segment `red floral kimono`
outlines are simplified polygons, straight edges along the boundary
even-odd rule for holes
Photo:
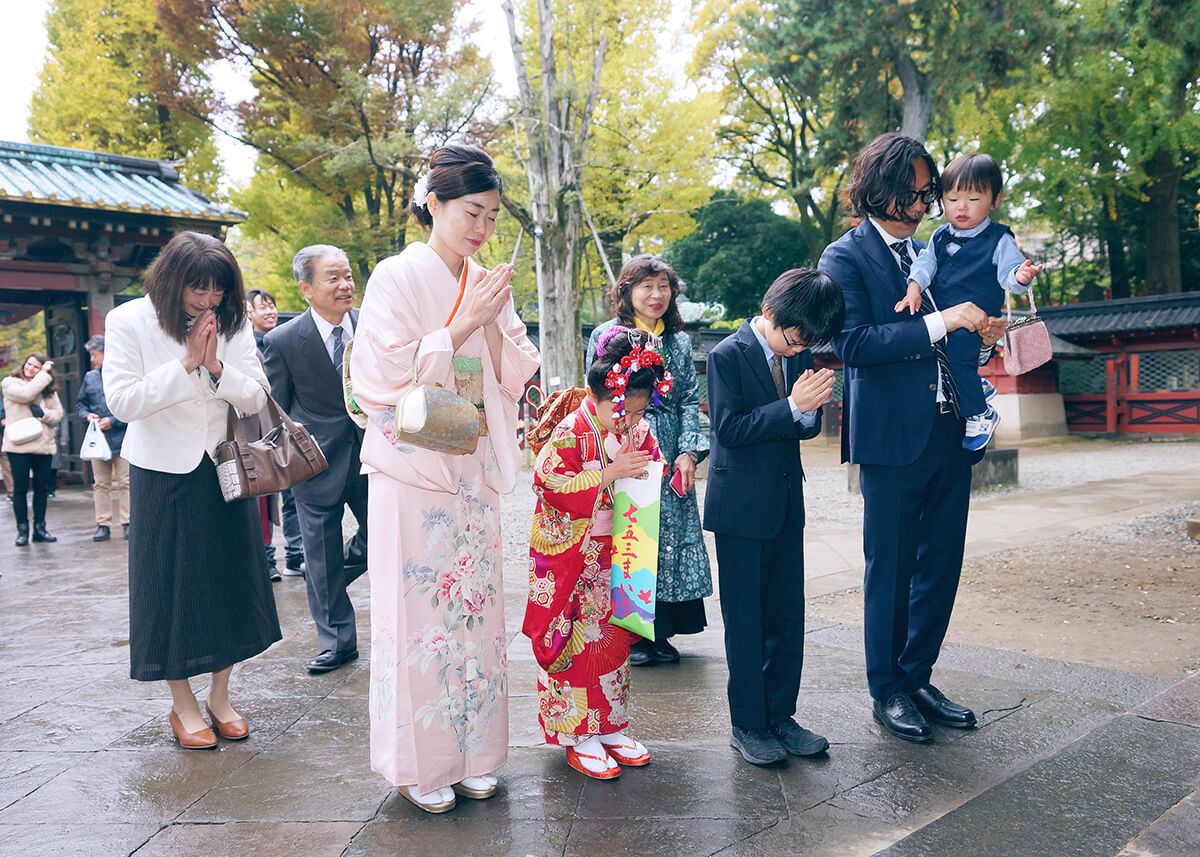
[[[548,744],[576,745],[593,736],[620,732],[628,725],[629,652],[636,635],[609,623],[613,608],[610,601],[613,497],[611,490],[601,491],[601,471],[617,452],[621,439],[602,430],[591,402],[586,400],[558,425],[540,453],[534,467],[534,490],[538,499],[530,539],[529,599],[522,631],[531,639],[538,665],[539,719]],[[659,458],[658,446],[645,419],[633,428],[634,447]]]

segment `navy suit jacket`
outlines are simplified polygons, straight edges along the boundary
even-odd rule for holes
[[[350,418],[345,409],[342,377],[334,368],[329,354],[312,318],[311,309],[265,334],[263,360],[273,396],[281,408],[295,421],[303,423],[315,437],[330,466],[327,470],[293,487],[293,494],[307,502],[328,505],[336,504],[344,495],[349,481],[359,475],[361,445],[363,432]],[[359,327],[359,310],[351,310],[351,321],[357,334]]]
[[[842,287],[846,307],[845,326],[833,343],[834,351],[844,364],[843,397],[842,460],[860,464],[900,466],[914,462],[926,446],[936,414],[937,364],[927,327],[921,316],[895,312],[894,305],[905,296],[906,283],[891,253],[873,225],[865,219],[855,228],[850,230],[823,251],[818,267]],[[918,250],[925,245],[914,241]]]
[[[708,407],[711,428],[708,484],[705,497],[704,528],[716,533],[763,540],[775,538],[782,529],[789,499],[800,504],[800,514],[803,521],[803,475],[798,441],[820,434],[820,410],[810,426],[794,420],[788,401],[779,397],[762,349],[748,321],[709,352],[707,363]],[[783,360],[785,386],[788,390],[803,371],[813,368],[812,354],[807,351]]]

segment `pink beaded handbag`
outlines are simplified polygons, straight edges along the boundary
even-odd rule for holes
[[[1010,291],[1006,290],[1006,312],[1008,324],[1004,337],[1004,367],[1007,374],[1014,376],[1024,374],[1048,362],[1052,356],[1052,349],[1049,332],[1043,320],[1038,316],[1032,290],[1028,291],[1031,314],[1013,320],[1011,306],[1012,299]]]

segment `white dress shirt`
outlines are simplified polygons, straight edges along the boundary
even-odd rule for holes
[[[332,363],[333,362],[334,344],[333,329],[336,325],[332,324],[310,307],[309,311]],[[338,324],[343,328],[342,341],[344,346],[354,338],[354,329],[350,311],[343,315],[342,319]]]

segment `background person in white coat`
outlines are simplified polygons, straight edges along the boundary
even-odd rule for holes
[[[230,703],[228,687],[232,665],[257,655],[282,637],[265,567],[255,500],[224,503],[214,463],[216,446],[226,439],[229,407],[254,414],[265,405],[267,384],[246,317],[242,275],[232,254],[216,237],[184,231],[169,242],[144,278],[147,296],[115,308],[106,318],[105,394],[112,413],[128,425],[121,453],[131,464],[131,515],[138,525],[131,530],[129,557],[131,678],[143,681],[167,680],[173,700],[169,721],[182,748],[214,748],[218,741],[204,719],[188,681],[190,676],[212,672],[206,709],[221,736],[234,741],[248,736],[249,725]]]

